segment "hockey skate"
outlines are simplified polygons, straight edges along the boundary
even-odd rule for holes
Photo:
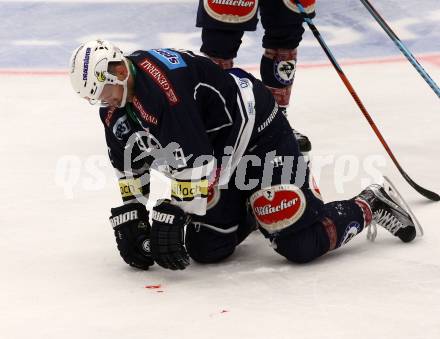
[[[292,128],[296,141],[297,140],[300,152],[305,153],[310,152],[312,148],[311,143],[307,136],[304,135],[296,130]],[[280,107],[280,112],[282,112],[287,119],[287,108],[285,107]]]
[[[375,184],[369,186],[359,194],[358,198],[366,201],[372,209],[372,221],[368,227],[367,238],[373,242],[377,235],[377,224],[386,229],[392,234],[398,237],[404,242],[411,242],[417,235],[416,226],[423,236],[423,230],[409,207],[400,194],[388,178],[384,177],[384,182],[383,186]]]
[[[310,152],[312,147],[311,144],[311,143],[307,136],[304,135],[296,130],[292,128],[292,130],[296,139],[298,143],[299,149],[301,153],[305,153]]]

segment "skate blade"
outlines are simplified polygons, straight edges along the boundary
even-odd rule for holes
[[[383,186],[385,190],[390,196],[391,198],[395,199],[398,203],[402,205],[406,211],[411,217],[416,227],[417,232],[420,237],[424,235],[424,232],[422,227],[420,223],[411,209],[400,193],[391,181],[387,176],[383,176],[384,180],[384,182]]]

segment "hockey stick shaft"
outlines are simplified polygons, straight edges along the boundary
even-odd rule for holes
[[[401,41],[398,37],[382,17],[377,11],[371,4],[368,0],[360,0],[362,3],[377,22],[387,34],[403,54],[417,71],[421,76],[427,83],[440,99],[440,90],[438,86],[434,80],[430,76],[420,64],[414,56],[409,50]]]
[[[415,183],[403,169],[391,150],[384,138],[359,97],[329,48],[323,39],[313,22],[307,15],[304,8],[298,0],[296,0],[297,6],[303,16],[304,20],[307,24],[316,38],[334,67],[341,79],[353,98],[371,127],[395,165],[406,181],[418,192],[425,197],[436,202],[440,200],[440,196],[436,193],[428,190]]]

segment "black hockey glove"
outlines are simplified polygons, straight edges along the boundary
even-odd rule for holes
[[[190,217],[180,208],[171,204],[166,200],[153,208],[151,235],[151,251],[154,261],[161,266],[173,270],[184,270],[189,264],[189,257],[184,246],[184,227],[188,224]]]
[[[151,256],[150,245],[150,233],[151,227],[149,223],[148,211],[146,210],[145,206],[139,203],[132,203],[115,208],[112,208],[110,220],[116,237],[117,246],[121,256],[128,265],[141,269],[146,270],[155,263],[154,262]]]

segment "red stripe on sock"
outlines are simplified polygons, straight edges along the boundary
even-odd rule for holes
[[[365,200],[358,198],[357,199],[356,197],[355,202],[361,209],[363,213],[364,223],[364,227],[368,226],[372,221],[372,213],[371,209],[369,205]]]
[[[333,250],[336,248],[337,240],[337,233],[336,226],[332,220],[328,218],[325,218],[321,220],[322,225],[323,225],[329,239],[330,244],[329,247],[329,251]]]

